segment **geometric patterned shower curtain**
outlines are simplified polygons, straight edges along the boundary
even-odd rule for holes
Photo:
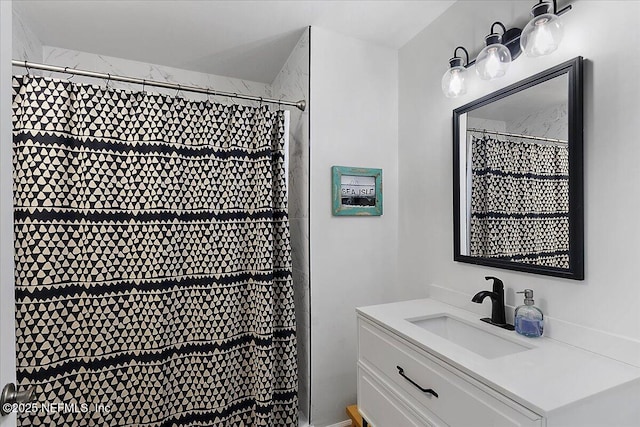
[[[261,108],[190,101],[177,97],[83,85],[50,78],[24,76],[14,77],[14,171],[17,374],[20,387],[36,386],[37,404],[19,409],[20,426],[297,426],[297,379],[295,325],[283,150],[284,113]]]
[[[500,140],[488,136],[478,137],[472,136],[472,184],[470,234],[470,254],[474,256],[569,269],[569,233],[568,150],[567,146]]]

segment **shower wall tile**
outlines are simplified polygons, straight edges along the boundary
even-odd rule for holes
[[[468,115],[467,120],[467,127],[470,128],[481,129],[485,129],[490,131],[505,132],[506,130],[506,125],[504,121],[493,120],[489,119],[479,118]]]
[[[568,107],[567,102],[535,112],[513,121],[505,123],[507,132],[528,135],[560,139],[568,139]]]
[[[290,218],[309,218],[309,156],[307,119],[304,117],[300,117],[297,123],[292,123],[289,144],[289,214]],[[296,125],[302,129],[295,130],[293,125]]]
[[[12,58],[16,60],[35,62],[42,63],[42,45],[39,39],[31,30],[29,26],[24,20],[18,10],[14,6],[12,16]],[[18,75],[25,74],[26,70],[21,67],[13,67],[13,74]],[[40,74],[35,69],[33,74]]]
[[[229,93],[238,93],[261,97],[272,97],[270,85],[233,78],[214,75],[148,63],[49,46],[42,47],[44,63],[73,68],[89,70],[116,75],[122,75],[149,80],[178,83],[186,85],[201,86]],[[209,98],[214,102],[242,104],[243,105],[256,105],[258,103],[225,97],[217,96]],[[110,87],[136,91],[142,90],[142,85],[117,82],[109,82]],[[103,85],[107,82],[75,75],[73,81],[91,84]],[[179,95],[188,99],[199,100],[207,100],[207,95],[180,91]],[[145,90],[174,96],[178,92],[174,89],[170,89],[151,87],[146,87]],[[42,75],[64,78],[63,74],[46,72]]]
[[[297,109],[291,109],[289,154],[290,158],[289,167],[289,218],[309,218],[309,112],[308,107],[304,112]],[[309,31],[307,30],[302,36],[283,67],[271,86],[274,97],[291,100],[309,99]]]
[[[309,324],[309,306],[307,302],[309,298],[309,272],[293,268],[293,279],[296,284],[306,284],[306,286],[297,286],[294,291],[294,296],[297,318],[296,316],[296,321],[299,331],[298,337],[299,345],[300,346],[308,347],[308,341],[309,337],[307,329]]]
[[[501,132],[505,132],[561,139],[568,139],[568,107],[567,103],[562,103],[526,115],[515,120],[507,122],[468,116],[468,127],[491,130]]]
[[[290,229],[292,253],[292,262],[293,268],[309,272],[309,218],[290,218]]]
[[[299,399],[300,409],[303,418],[309,419],[310,373],[310,309],[309,242],[309,112],[308,108],[303,112],[296,109],[290,109],[289,147],[289,211],[292,253],[294,294],[295,298],[298,346],[299,390]],[[271,85],[273,96],[280,99],[294,100],[309,99],[309,30],[307,29],[300,39],[280,72]]]

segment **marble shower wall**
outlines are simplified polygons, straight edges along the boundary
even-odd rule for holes
[[[43,46],[42,53],[43,63],[73,68],[89,70],[116,75],[121,75],[166,82],[178,82],[189,85],[209,87],[226,92],[247,94],[256,96],[271,97],[271,90],[270,85],[233,78],[203,73],[102,55],[48,46]],[[215,96],[210,98],[211,102],[237,104],[256,105],[256,103],[233,98]],[[118,82],[108,82],[111,87],[137,91],[143,90],[141,85]],[[96,85],[103,85],[107,82],[80,76],[73,76],[72,81]],[[178,95],[188,99],[199,100],[206,100],[208,95],[181,91]],[[147,91],[166,94],[173,96],[178,92],[173,89],[146,87]],[[64,78],[60,73],[43,72],[42,75]]]
[[[506,123],[506,132],[558,139],[568,139],[568,105],[566,102],[561,104],[538,111],[516,120]]]
[[[16,60],[35,62],[42,62],[43,52],[42,54],[43,47],[40,41],[30,28],[29,24],[25,22],[22,16],[14,8],[12,15],[12,58]],[[13,67],[13,74],[24,74],[25,70],[21,67]],[[39,75],[40,71],[34,70],[33,74]]]
[[[293,262],[293,276],[295,296],[298,345],[299,389],[300,410],[303,414],[303,419],[309,417],[310,377],[310,316],[309,237],[309,108],[303,112],[297,109],[291,109],[289,144],[289,208],[291,239]],[[309,99],[309,79],[310,75],[309,64],[309,28],[301,37],[287,61],[271,86],[273,97],[291,100]]]
[[[485,129],[495,131],[551,138],[560,139],[568,139],[568,106],[566,102],[557,105],[548,107],[531,113],[514,120],[508,121],[502,121],[473,117],[471,112],[468,116],[468,127],[479,129]]]
[[[112,57],[62,48],[43,45],[31,29],[29,23],[25,22],[18,9],[14,8],[13,15],[13,58],[19,60],[25,60],[73,68],[83,69],[105,73],[130,76],[144,79],[171,82],[178,82],[190,85],[211,87],[221,91],[267,97],[271,97],[271,86],[267,84],[220,76]],[[257,105],[253,102],[224,97],[211,97],[212,102]],[[110,87],[139,91],[143,88],[139,85],[116,82],[109,82]],[[73,76],[72,81],[96,85],[103,85],[107,82],[80,76]],[[205,100],[208,95],[185,92],[180,93],[187,99]],[[176,90],[149,87],[145,90],[172,95],[176,95]],[[32,74],[65,78],[63,74],[33,70]],[[25,74],[26,70],[20,67],[14,67],[14,74]]]

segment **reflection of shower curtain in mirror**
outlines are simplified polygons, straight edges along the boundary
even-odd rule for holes
[[[487,136],[472,138],[472,190],[470,236],[470,255],[561,268],[569,268],[568,207],[568,147],[530,142],[503,141]]]

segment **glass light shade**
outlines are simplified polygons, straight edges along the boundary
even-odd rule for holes
[[[551,53],[557,49],[562,39],[564,33],[562,23],[558,16],[551,13],[546,13],[533,17],[523,30],[520,37],[520,42],[522,50],[526,56],[535,57],[546,55]]]
[[[481,79],[486,80],[490,80],[502,77],[504,76],[512,60],[510,52],[508,48],[498,42],[499,36],[494,34],[487,36],[487,45],[479,54],[476,59],[476,72]]]
[[[465,94],[466,90],[465,80],[467,72],[466,68],[461,65],[452,67],[445,72],[442,78],[442,90],[446,97],[453,98]]]

